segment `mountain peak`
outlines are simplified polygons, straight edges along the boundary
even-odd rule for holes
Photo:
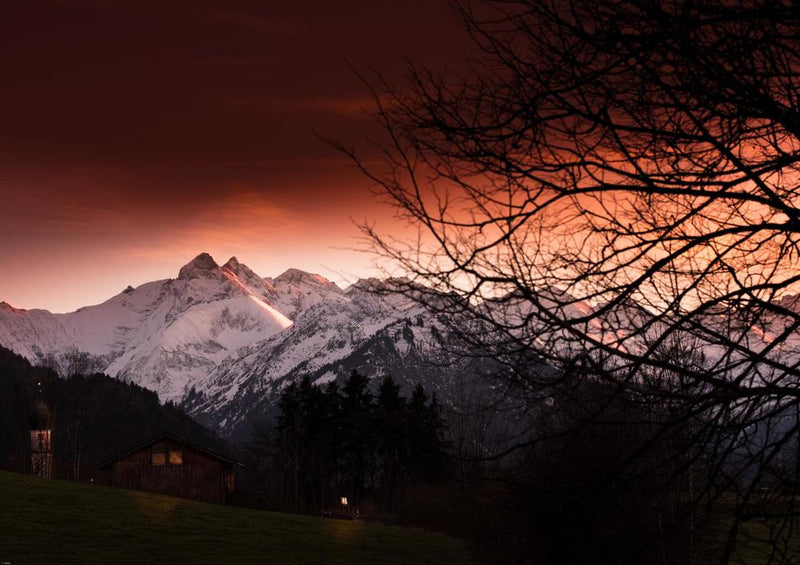
[[[224,269],[228,269],[234,272],[238,270],[241,265],[236,256],[232,256],[222,267]]]
[[[282,282],[295,284],[302,283],[307,283],[326,288],[338,287],[332,282],[320,275],[307,272],[295,268],[291,268],[275,278],[275,282]]]
[[[352,290],[357,290],[376,293],[397,293],[413,289],[422,288],[417,284],[405,277],[393,277],[382,279],[374,277],[368,278],[360,278],[347,289],[348,292]]]
[[[231,257],[221,268],[222,270],[232,274],[239,278],[244,282],[261,281],[262,279],[250,269],[247,265],[240,263],[236,257]]]
[[[208,253],[201,253],[190,262],[180,269],[178,278],[184,280],[206,276],[209,274],[219,270],[219,266]]]
[[[18,312],[22,313],[26,312],[26,309],[16,308],[4,301],[0,301],[0,307],[1,309],[5,309],[12,312]]]

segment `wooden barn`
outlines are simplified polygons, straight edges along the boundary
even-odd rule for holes
[[[228,457],[169,434],[161,434],[104,463],[100,468],[110,473],[110,482],[112,486],[175,496],[204,502],[223,503],[229,500],[234,491],[234,471],[238,464]]]

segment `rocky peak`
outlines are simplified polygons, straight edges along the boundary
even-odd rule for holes
[[[251,270],[247,265],[240,263],[236,257],[231,257],[220,269],[229,276],[233,277],[241,283],[249,286],[256,294],[260,294],[264,297],[275,292],[274,287],[269,280],[264,279]]]
[[[26,312],[26,309],[16,308],[4,301],[0,301],[0,309],[4,309],[13,312],[23,313]]]
[[[227,271],[239,277],[243,277],[248,279],[253,278],[257,278],[257,275],[246,265],[240,263],[236,257],[232,257],[221,267],[223,271]]]
[[[341,290],[338,286],[321,275],[309,273],[295,268],[291,268],[286,271],[274,279],[273,283],[283,283],[295,285],[302,284],[307,284],[332,290]]]
[[[359,279],[346,289],[347,293],[362,291],[368,293],[383,294],[401,293],[420,288],[408,278],[394,278],[380,279],[373,277]]]
[[[219,266],[208,253],[201,253],[190,262],[180,269],[178,278],[182,280],[187,280],[195,278],[207,277],[219,271]]]
[[[233,256],[221,267],[225,269],[235,272],[240,269],[243,265],[238,261],[237,257]]]

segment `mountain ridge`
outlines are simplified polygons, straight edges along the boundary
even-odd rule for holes
[[[184,405],[192,415],[224,432],[247,420],[249,412],[271,404],[287,381],[313,374],[315,381],[324,382],[341,377],[342,367],[355,368],[353,357],[371,358],[363,351],[372,347],[386,352],[386,335],[391,334],[391,352],[385,354],[386,366],[370,360],[370,370],[376,378],[399,366],[398,357],[408,358],[410,366],[422,363],[420,355],[434,343],[435,320],[410,298],[373,292],[369,289],[390,283],[368,279],[363,289],[357,283],[344,289],[320,275],[291,268],[274,278],[261,277],[234,256],[220,266],[208,253],[201,253],[179,269],[177,278],[150,282],[127,289],[103,302],[62,315],[42,310],[21,310],[4,303],[0,309],[0,344],[39,364],[51,366],[67,377],[72,371],[96,370],[155,391],[162,400]],[[419,321],[414,347],[408,342],[411,320]]]

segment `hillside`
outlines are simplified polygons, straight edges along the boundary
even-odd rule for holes
[[[349,563],[467,564],[471,561],[462,542],[439,534],[410,529],[375,525],[361,522],[315,518],[197,503],[175,498],[133,491],[39,479],[0,471],[0,530],[0,561],[15,563],[105,564],[110,563],[236,563],[328,564]]]
[[[53,468],[54,476],[89,481],[101,462],[156,435],[168,432],[221,452],[229,452],[225,442],[184,414],[173,405],[160,403],[156,394],[141,387],[98,374],[61,379],[50,369],[32,366],[27,360],[0,346],[0,469],[24,472],[30,469],[30,420],[38,401],[43,400],[50,409],[54,455]]]

